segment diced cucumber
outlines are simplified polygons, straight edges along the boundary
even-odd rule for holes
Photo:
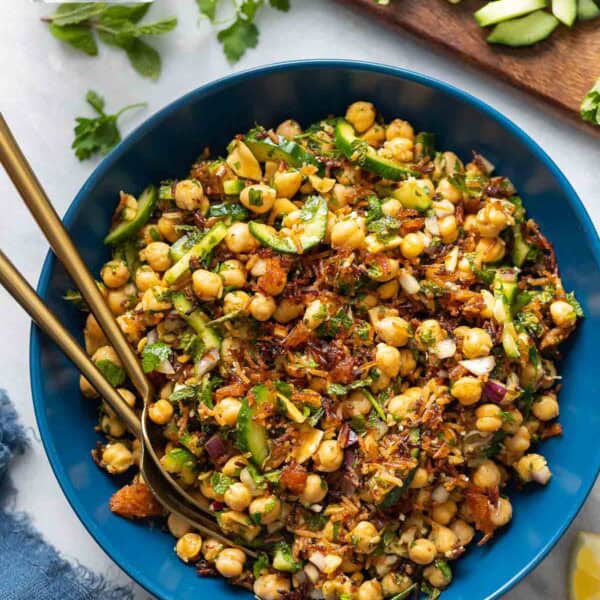
[[[577,7],[577,18],[580,20],[590,20],[596,18],[600,15],[600,8],[594,0],[578,0]]]
[[[172,300],[173,306],[177,312],[186,317],[194,308],[194,303],[182,292],[177,292],[172,295]]]
[[[294,559],[290,548],[288,544],[284,542],[282,542],[277,545],[273,559],[272,565],[276,570],[292,573],[296,572],[303,566],[300,562]]]
[[[319,244],[325,237],[327,226],[328,209],[326,200],[320,196],[311,196],[305,203],[299,216],[302,223],[302,230],[296,235],[301,248],[297,248],[293,241],[288,237],[284,237],[274,228],[264,224],[252,221],[249,224],[249,229],[252,235],[262,243],[282,253],[295,254],[302,253]]]
[[[549,13],[540,10],[522,18],[500,23],[495,27],[487,38],[488,43],[499,44],[515,47],[529,46],[539,42],[545,39],[558,27],[559,23],[558,19]]]
[[[194,245],[193,239],[190,235],[186,234],[181,237],[172,244],[169,250],[169,255],[172,261],[175,262],[179,261]]]
[[[221,345],[221,339],[212,327],[211,327],[206,324],[209,319],[201,310],[197,309],[186,319],[187,323],[192,327],[200,337],[204,345],[206,350],[214,349],[219,349]]]
[[[223,190],[226,195],[239,195],[244,188],[244,184],[243,180],[239,179],[232,179],[223,181]]]
[[[166,272],[164,276],[164,280],[167,285],[172,285],[181,277],[189,272],[189,263],[192,258],[202,259],[218,244],[224,239],[227,233],[227,227],[222,221],[214,225],[206,234],[203,238],[188,251],[170,268]]]
[[[142,193],[139,198],[137,204],[137,211],[135,217],[129,221],[123,221],[116,226],[104,239],[104,244],[116,244],[132,236],[140,230],[149,219],[154,211],[158,201],[158,194],[155,186],[148,186]]]
[[[520,225],[518,224],[513,227],[513,246],[511,254],[511,259],[514,265],[518,267],[521,267],[527,258],[531,247],[524,239],[522,234]]]
[[[430,208],[432,201],[428,188],[420,184],[415,180],[413,179],[402,182],[398,188],[392,193],[393,197],[400,201],[402,205],[406,208],[414,209],[423,212]]]
[[[247,398],[244,398],[238,416],[236,430],[237,435],[236,439],[238,448],[245,452],[250,452],[253,460],[260,469],[270,453],[269,448],[269,440],[266,428],[254,420],[254,412],[248,403]]]
[[[174,448],[164,455],[160,460],[162,467],[169,473],[177,476],[186,484],[190,485],[196,480],[196,460],[193,454],[184,448]]]
[[[488,3],[473,14],[478,24],[483,27],[496,24],[505,21],[516,18],[546,7],[547,5],[547,0],[497,0]]]
[[[497,270],[495,276],[493,284],[494,297],[501,300],[509,309],[514,301],[518,288],[518,278],[517,269],[504,268]]]
[[[366,170],[373,172],[383,178],[396,181],[406,179],[411,176],[419,177],[421,174],[405,165],[389,159],[384,158],[378,155],[373,147],[356,136],[355,131],[351,124],[343,119],[338,119],[335,130],[335,144],[347,158],[357,163]]]
[[[577,15],[577,0],[552,0],[552,12],[556,18],[568,27],[572,27]]]
[[[301,424],[306,420],[306,416],[286,397],[282,394],[278,392],[277,397],[279,401],[284,408],[287,415],[290,419],[296,423]]]

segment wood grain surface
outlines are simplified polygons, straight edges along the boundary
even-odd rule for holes
[[[466,60],[493,75],[499,77],[545,101],[575,123],[594,133],[600,133],[600,127],[586,126],[579,117],[579,107],[583,97],[600,75],[600,18],[590,21],[577,23],[571,31],[562,25],[546,40],[530,48],[511,48],[489,44],[484,40],[488,31],[479,27],[472,15],[483,3],[478,0],[464,0],[458,5],[452,5],[446,0],[391,0],[388,6],[379,5],[373,0],[339,0],[344,4],[356,7],[378,18],[386,24],[402,28],[443,48],[460,60]]]

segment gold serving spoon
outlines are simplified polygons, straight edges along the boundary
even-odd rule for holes
[[[143,399],[141,426],[137,428],[140,435],[141,447],[140,471],[144,474],[152,461],[162,476],[188,504],[188,511],[197,512],[193,507],[215,518],[207,500],[199,494],[193,496],[179,485],[170,474],[165,471],[151,441],[147,412],[148,406],[154,401],[154,391],[144,372],[138,359],[119,327],[82,258],[19,147],[2,115],[0,113],[0,160],[5,169],[40,228],[49,242],[52,249],[73,280],[120,359],[127,374],[133,385]],[[197,519],[201,516],[196,514]]]

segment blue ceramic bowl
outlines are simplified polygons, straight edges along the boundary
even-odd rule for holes
[[[471,549],[455,566],[455,581],[443,597],[448,600],[473,600],[498,598],[536,565],[555,544],[582,505],[596,477],[600,462],[598,394],[598,342],[600,338],[600,241],[578,197],[558,168],[533,140],[498,112],[475,98],[442,82],[387,66],[347,61],[303,61],[269,66],[230,76],[195,90],[149,118],[99,165],[80,191],[65,216],[65,223],[92,271],[96,273],[109,255],[102,243],[120,189],[138,194],[148,183],[183,175],[205,145],[220,153],[233,135],[258,123],[273,126],[290,116],[306,124],[330,114],[342,114],[349,103],[358,99],[371,100],[386,118],[403,117],[420,129],[436,132],[439,148],[451,149],[467,160],[475,148],[494,163],[500,173],[511,178],[524,198],[526,207],[555,246],[565,286],[576,291],[586,313],[561,369],[565,384],[561,396],[561,421],[566,435],[546,441],[543,447],[554,476],[547,487],[536,487],[513,497],[514,515],[511,525],[484,547]],[[74,511],[101,546],[132,578],[161,599],[191,600],[251,597],[219,580],[203,580],[176,558],[171,535],[112,515],[107,503],[118,484],[95,466],[89,456],[99,437],[93,430],[96,417],[95,403],[82,400],[78,387],[78,372],[52,343],[33,326],[30,353],[32,390],[37,420],[51,465]],[[61,299],[70,282],[52,254],[47,255],[37,290],[70,331],[81,338],[83,316]]]

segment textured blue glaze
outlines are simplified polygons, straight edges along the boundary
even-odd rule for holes
[[[120,189],[138,194],[147,183],[184,175],[204,145],[219,153],[235,133],[246,130],[256,122],[271,126],[290,116],[305,124],[329,114],[341,114],[349,103],[357,99],[372,100],[387,119],[399,116],[412,122],[416,128],[436,132],[439,147],[455,150],[466,160],[476,148],[516,184],[528,210],[555,246],[565,286],[576,291],[586,314],[561,368],[565,383],[561,396],[561,420],[566,436],[550,440],[542,447],[555,475],[547,487],[529,490],[514,497],[514,518],[509,527],[483,548],[474,548],[456,564],[454,584],[443,596],[448,600],[496,599],[532,569],[558,540],[583,503],[597,475],[600,462],[598,392],[598,342],[600,338],[600,240],[582,204],[558,168],[533,140],[506,118],[476,98],[439,81],[391,67],[351,61],[302,61],[269,66],[230,76],[193,91],[148,119],[101,163],[82,188],[65,216],[65,222],[90,268],[96,273],[108,255],[102,244]],[[35,412],[49,459],[66,496],[86,527],[108,554],[136,581],[160,598],[183,600],[211,597],[215,600],[249,596],[218,580],[201,580],[173,554],[173,539],[169,534],[110,515],[107,501],[118,484],[94,466],[88,454],[98,438],[93,429],[96,413],[95,403],[80,398],[77,372],[58,350],[34,327],[31,334],[30,363]],[[83,316],[61,299],[70,284],[61,266],[48,254],[37,289],[72,332],[81,337]]]

